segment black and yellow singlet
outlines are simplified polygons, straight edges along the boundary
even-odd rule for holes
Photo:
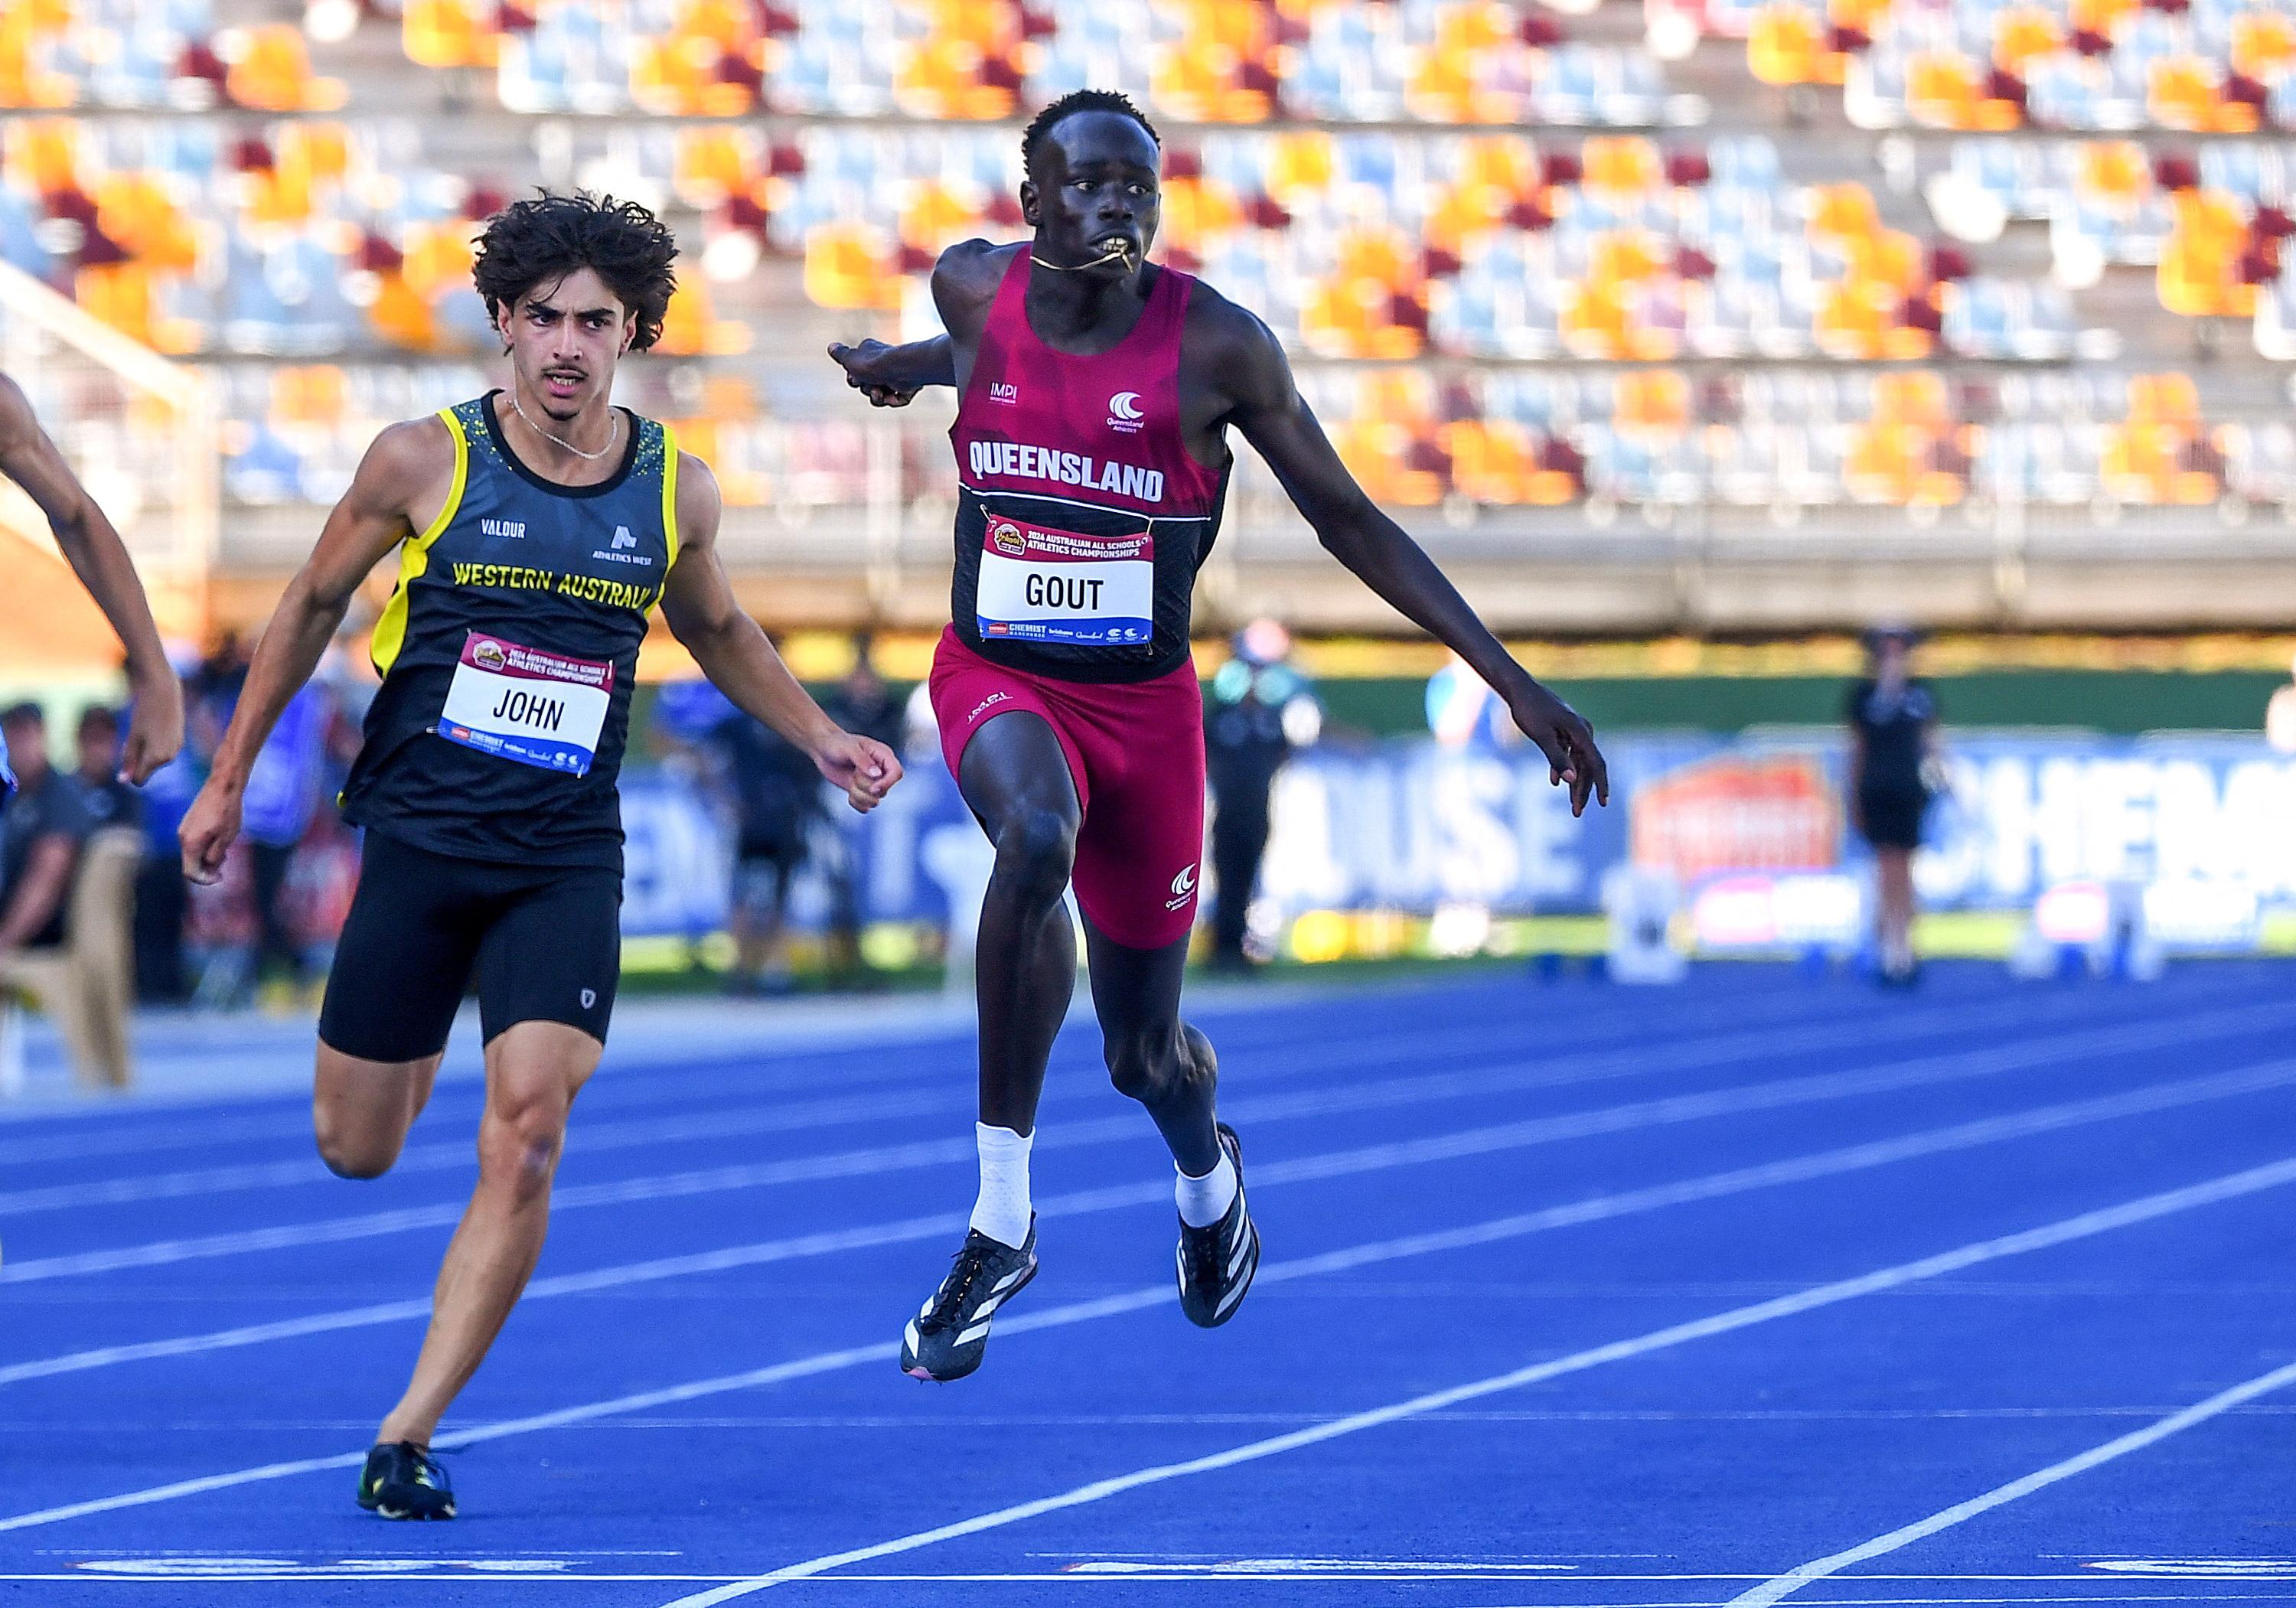
[[[365,719],[363,746],[342,795],[352,822],[434,853],[521,864],[620,867],[622,835],[617,786],[639,648],[676,554],[676,446],[667,426],[628,414],[628,448],[613,475],[595,485],[568,487],[545,480],[515,457],[494,414],[493,394],[440,411],[455,441],[455,468],[447,502],[430,528],[403,543],[398,583],[373,635],[373,659],[383,682]]]

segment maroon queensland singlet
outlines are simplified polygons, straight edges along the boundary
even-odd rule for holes
[[[952,625],[936,652],[929,686],[949,772],[960,777],[965,749],[983,725],[1013,714],[1034,715],[1052,728],[1067,761],[1081,812],[1072,877],[1079,907],[1098,932],[1123,947],[1156,949],[1188,938],[1198,900],[1205,794],[1202,700],[1188,651],[1193,583],[1216,534],[1227,475],[1193,460],[1179,431],[1177,380],[1181,335],[1193,279],[1168,268],[1158,271],[1138,324],[1111,351],[1085,357],[1054,351],[1029,328],[1023,304],[1030,258],[1023,248],[1003,277],[952,432],[961,481]]]
[[[1228,471],[1201,465],[1188,452],[1180,428],[1177,379],[1182,332],[1193,278],[1169,268],[1158,269],[1137,324],[1108,352],[1083,357],[1054,350],[1029,328],[1024,307],[1031,259],[1024,246],[1004,274],[951,433],[960,479],[952,617],[959,640],[992,663],[1071,682],[1133,682],[1166,675],[1187,661],[1193,582],[1217,534]]]

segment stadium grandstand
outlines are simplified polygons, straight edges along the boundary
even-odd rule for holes
[[[2282,274],[2296,153],[2296,8],[2236,1],[1591,0],[1518,6],[1490,0],[1160,0],[1133,6],[1017,0],[23,0],[0,17],[0,234],[12,355],[94,479],[160,480],[152,506],[196,496],[185,435],[213,435],[215,512],[135,538],[198,571],[187,609],[214,623],[257,619],[378,426],[479,390],[489,334],[468,278],[472,224],[532,185],[613,192],[667,209],[686,246],[685,271],[658,356],[628,370],[627,400],[668,417],[719,471],[743,583],[788,624],[931,626],[946,576],[945,397],[873,418],[818,355],[828,340],[934,328],[925,275],[947,242],[1018,228],[1016,121],[1048,96],[1088,83],[1131,91],[1165,126],[1168,175],[1161,250],[1261,312],[1295,350],[1304,384],[1351,467],[1518,634],[1791,630],[1855,625],[1883,611],[1976,628],[2171,628],[2276,624],[2296,605],[2296,570],[2281,556],[2296,500],[2287,365],[2296,362],[2296,276]],[[1247,463],[1203,603],[1215,629],[1277,599],[1308,629],[1385,628],[1377,603],[1324,566],[1267,478]],[[37,285],[64,295],[124,349],[93,357]],[[107,405],[165,381],[201,406]]]

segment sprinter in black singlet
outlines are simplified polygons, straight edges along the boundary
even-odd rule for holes
[[[872,808],[901,773],[888,748],[837,728],[798,684],[733,595],[715,546],[720,500],[707,466],[678,451],[668,428],[610,404],[618,358],[654,342],[674,286],[670,233],[641,208],[583,196],[522,201],[490,221],[474,275],[511,360],[511,386],[380,435],[263,636],[211,776],[182,827],[186,873],[212,882],[239,827],[241,797],[256,751],[339,628],[354,590],[396,546],[398,582],[373,636],[373,658],[383,677],[343,800],[348,818],[366,828],[361,880],[336,956],[320,1021],[314,1124],[322,1157],[340,1176],[369,1179],[389,1169],[427,1097],[460,999],[476,974],[488,1081],[476,1190],[443,1266],[429,1330],[406,1393],[384,1418],[357,1487],[360,1505],[392,1518],[451,1518],[455,1501],[429,1445],[441,1415],[481,1361],[539,1257],[569,1107],[602,1056],[619,971],[622,833],[616,785],[639,649],[655,603],[702,669],[739,706],[799,745],[860,810]]]

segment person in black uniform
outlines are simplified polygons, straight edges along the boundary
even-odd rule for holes
[[[1909,933],[1915,908],[1911,865],[1930,794],[1925,775],[1933,754],[1938,707],[1931,688],[1910,674],[1914,633],[1902,628],[1883,628],[1868,636],[1869,672],[1850,689],[1845,711],[1852,739],[1849,793],[1852,825],[1872,847],[1878,870],[1875,929],[1882,980],[1894,985],[1910,982],[1915,971]]]
[[[1205,729],[1209,779],[1215,803],[1210,832],[1215,886],[1210,964],[1213,969],[1243,973],[1253,964],[1245,948],[1248,911],[1269,837],[1272,783],[1296,747],[1314,742],[1322,716],[1305,678],[1289,664],[1290,635],[1275,620],[1262,619],[1238,633],[1233,655],[1211,678]]]
[[[455,1497],[428,1448],[440,1416],[479,1366],[538,1259],[570,1105],[601,1059],[618,978],[623,836],[617,785],[639,648],[655,604],[702,670],[735,704],[783,733],[861,810],[873,807],[901,774],[892,752],[836,727],[805,693],[734,597],[716,546],[720,500],[707,466],[679,451],[668,428],[610,404],[619,357],[655,342],[675,284],[670,232],[642,207],[586,196],[545,196],[516,203],[488,222],[473,275],[510,361],[510,388],[383,431],[262,636],[214,767],[181,829],[186,874],[212,881],[240,828],[242,799],[265,736],[315,669],[365,576],[396,547],[399,580],[372,635],[381,679],[343,796],[347,818],[366,829],[361,880],[337,950],[320,1019],[314,1111],[320,1154],[340,1176],[369,1179],[389,1169],[428,1096],[458,1003],[475,973],[488,1074],[477,1186],[441,1268],[430,1325],[406,1393],[385,1416],[357,1485],[359,1504],[390,1518],[451,1518]]]
[[[825,840],[825,872],[831,896],[826,942],[828,970],[833,987],[870,987],[879,980],[862,956],[861,938],[865,919],[858,827],[849,821]],[[824,706],[844,729],[873,738],[898,751],[906,718],[903,700],[896,698],[872,662],[873,638],[864,631],[853,637],[854,665],[829,694]]]

